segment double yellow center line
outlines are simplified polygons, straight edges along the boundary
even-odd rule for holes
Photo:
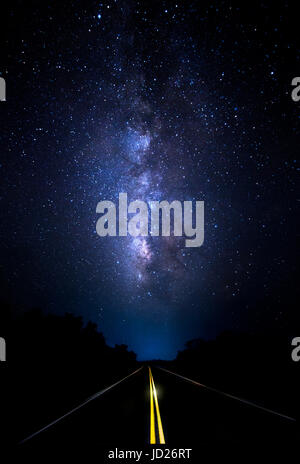
[[[150,392],[150,444],[156,444],[156,426],[154,406],[155,405],[156,414],[158,429],[158,436],[159,440],[158,443],[165,444],[165,440],[164,435],[161,418],[159,408],[156,389],[155,386],[150,366],[149,369]]]

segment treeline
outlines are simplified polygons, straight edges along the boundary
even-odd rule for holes
[[[252,334],[233,332],[228,331],[223,333],[214,340],[195,339],[186,343],[186,348],[178,353],[176,360],[170,366],[179,373],[207,385],[244,398],[250,400],[255,401],[263,406],[294,416],[299,416],[300,364],[293,361],[291,355],[292,349],[291,342],[293,337],[288,334],[276,333]]]
[[[105,341],[103,334],[99,332],[96,324],[89,321],[85,326],[82,317],[67,313],[63,316],[53,315],[55,314],[44,315],[40,309],[36,309],[25,313],[24,315],[13,322],[12,329],[9,334],[9,360],[13,363],[25,363],[30,364],[43,363],[47,363],[47,368],[51,365],[57,366],[61,365],[65,366],[105,366],[109,367],[119,365],[126,368],[135,364],[136,360],[136,356],[134,352],[129,352],[126,345],[117,345],[113,348],[108,346]]]
[[[12,435],[16,440],[21,439],[70,410],[91,395],[127,375],[135,369],[137,365],[135,353],[128,351],[127,345],[118,345],[111,347],[106,344],[103,334],[97,330],[97,325],[91,322],[84,324],[82,318],[69,313],[62,316],[50,314],[46,315],[39,309],[28,311],[16,318],[12,318],[12,312],[7,305],[2,305],[0,321],[3,335],[6,339],[7,351],[7,360],[6,365],[10,372],[10,394],[13,398],[14,421],[14,429]]]

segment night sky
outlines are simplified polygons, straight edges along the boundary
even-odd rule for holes
[[[109,345],[125,343],[138,354],[139,359],[175,357],[186,341],[198,337],[209,339],[228,329],[259,332],[266,330],[291,331],[297,321],[295,289],[297,215],[296,202],[296,158],[299,151],[299,104],[290,99],[292,78],[300,74],[297,15],[287,2],[251,2],[248,7],[239,2],[107,0],[101,1],[11,1],[4,12],[6,28],[1,50],[0,75],[6,79],[8,101],[0,103],[1,125],[0,203],[1,207],[1,298],[22,308],[41,307],[46,312],[62,314],[68,311],[97,323]],[[128,200],[197,200],[205,202],[205,241],[201,248],[186,248],[182,237],[99,237],[96,232],[96,205],[102,199],[117,202],[119,192],[128,192]]]

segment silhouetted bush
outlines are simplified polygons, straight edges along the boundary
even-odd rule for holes
[[[288,334],[276,333],[249,334],[229,331],[221,334],[214,340],[195,339],[186,343],[186,349],[179,352],[172,367],[178,371],[202,383],[245,398],[256,401],[264,406],[280,410],[294,416],[299,414],[299,404],[298,397],[300,385],[300,363],[293,362],[291,358],[291,343],[292,337]]]
[[[82,318],[68,313],[63,316],[50,314],[46,315],[39,309],[34,309],[12,319],[9,305],[2,305],[1,311],[0,326],[7,342],[7,362],[12,378],[11,392],[14,396],[14,409],[16,413],[13,435],[15,439],[23,438],[28,434],[65,413],[92,394],[129,374],[136,366],[136,356],[134,352],[129,352],[126,345],[117,345],[113,348],[106,344],[103,334],[98,331],[96,323],[88,322],[85,326]],[[10,318],[10,324],[6,323]]]

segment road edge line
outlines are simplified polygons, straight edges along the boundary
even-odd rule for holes
[[[37,435],[51,427],[59,422],[63,419],[70,415],[74,412],[81,408],[91,401],[97,398],[127,379],[137,373],[142,369],[143,369],[143,366],[138,369],[132,373],[120,380],[108,387],[100,391],[86,399],[85,401],[62,416],[35,432],[19,442],[18,441],[18,445],[22,445],[23,444]]]
[[[229,398],[232,399],[239,401],[250,406],[255,407],[264,411],[278,416],[288,420],[296,422],[297,421],[295,418],[285,415],[273,410],[264,407],[252,402],[236,396],[227,393],[205,385],[193,380],[176,373],[175,373],[164,368],[158,367],[160,369],[168,373],[178,377],[199,386],[204,388],[215,393],[217,393]]]

